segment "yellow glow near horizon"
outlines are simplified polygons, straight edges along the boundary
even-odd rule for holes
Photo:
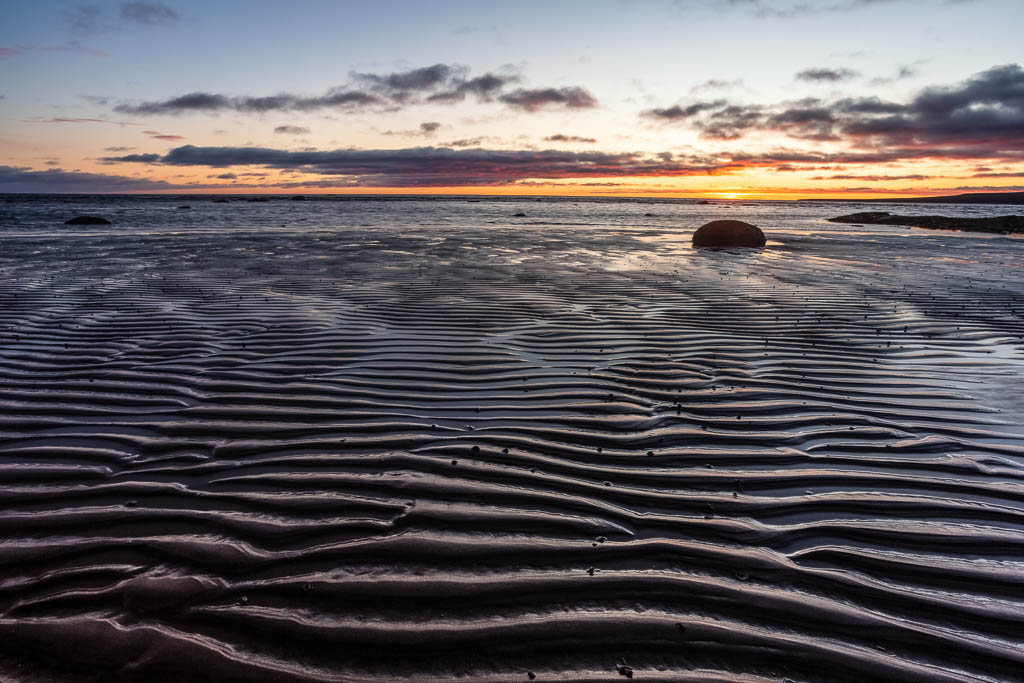
[[[255,165],[224,168],[103,163],[93,156],[77,167],[75,171],[165,182],[175,187],[135,191],[139,193],[168,194],[382,194],[572,196],[678,198],[710,199],[714,200],[875,199],[956,194],[970,190],[966,187],[979,170],[971,161],[933,159],[912,163],[804,165],[785,165],[786,169],[760,165],[741,166],[713,174],[546,178],[526,178],[504,184],[405,187],[401,186],[321,186],[324,181],[346,182],[346,178],[296,170],[284,172]],[[1017,167],[1005,165],[991,170],[1010,177],[975,182],[986,184],[974,191],[1016,191],[1019,178],[1010,174]],[[70,148],[62,156],[86,153]],[[35,170],[45,171],[46,165],[34,164]]]

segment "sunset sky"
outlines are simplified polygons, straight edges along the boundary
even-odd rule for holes
[[[969,191],[1024,190],[1024,2],[1017,0],[667,0],[467,2],[39,2],[5,0],[0,36],[0,192],[444,192],[498,194],[569,194],[791,198],[945,194]]]

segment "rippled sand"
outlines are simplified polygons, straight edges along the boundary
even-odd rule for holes
[[[15,235],[0,240],[0,678],[31,681],[243,681],[544,680],[844,681],[1024,681],[1024,240],[916,232],[775,234],[764,252],[696,252],[687,247],[689,231],[488,226],[477,229],[362,229],[215,233]]]

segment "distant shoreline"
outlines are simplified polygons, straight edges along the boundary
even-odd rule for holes
[[[924,203],[977,204],[992,204],[1019,205],[1024,204],[1024,192],[1006,192],[1004,193],[970,193],[955,195],[928,197],[876,199],[800,199],[795,201],[806,202],[882,203]]]
[[[72,193],[0,192],[0,201],[11,201],[15,198],[42,197],[82,198],[87,197],[132,197],[173,200],[187,198],[194,201],[202,199],[259,197],[270,201],[291,199],[298,194],[310,200],[375,201],[428,201],[451,200],[532,201],[594,201],[611,202],[622,201],[644,203],[673,203],[731,205],[758,202],[845,203],[869,204],[874,203],[898,203],[1004,205],[1024,205],[1024,192],[974,193],[946,196],[903,198],[821,198],[782,199],[747,197],[728,198],[692,196],[679,197],[661,196],[565,195],[463,194],[393,193],[387,192],[369,193],[294,193],[212,192],[120,192]]]

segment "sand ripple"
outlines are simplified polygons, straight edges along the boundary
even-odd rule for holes
[[[0,257],[0,673],[26,680],[263,680],[274,681],[497,680],[617,680],[630,670],[637,679],[708,681],[1024,681],[1024,397],[1024,308],[1019,265],[978,243],[959,242],[964,262],[937,262],[929,248],[941,237],[879,239],[869,257],[841,238],[798,238],[759,254],[700,253],[630,230],[518,229],[496,238],[494,227],[439,236],[432,230],[8,237]]]

